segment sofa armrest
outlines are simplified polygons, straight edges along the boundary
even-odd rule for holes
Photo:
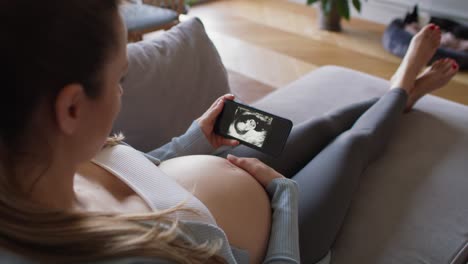
[[[153,39],[131,44],[127,47],[129,63],[129,70],[123,82],[122,110],[114,124],[113,132],[123,132],[126,137],[126,142],[142,151],[148,151],[162,145],[173,137],[181,134],[188,128],[192,121],[201,115],[214,101],[217,97],[229,92],[227,74],[215,47],[207,35],[200,20],[192,18]]]

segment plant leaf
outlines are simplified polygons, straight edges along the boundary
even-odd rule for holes
[[[352,2],[355,8],[358,12],[361,12],[361,4],[360,0],[352,0]]]
[[[349,5],[347,0],[338,0],[337,3],[338,13],[347,20],[351,19],[350,18],[350,14]]]
[[[333,1],[335,0],[321,0],[321,2],[322,8],[325,14],[328,15],[330,14],[332,7]]]
[[[311,5],[318,1],[319,0],[307,0],[307,5]]]

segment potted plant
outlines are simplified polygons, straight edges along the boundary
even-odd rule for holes
[[[319,27],[326,30],[340,32],[341,30],[341,19],[342,17],[349,21],[350,17],[350,6],[349,2],[351,2],[355,9],[359,12],[361,11],[361,1],[359,0],[307,0],[307,4],[311,5],[319,1]]]

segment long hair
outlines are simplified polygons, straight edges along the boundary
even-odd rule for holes
[[[97,98],[101,95],[102,69],[116,50],[117,34],[115,19],[118,14],[119,0],[46,0],[42,1],[0,0],[0,23],[2,30],[0,41],[0,125],[0,247],[30,259],[47,263],[77,263],[128,257],[158,257],[182,263],[225,263],[224,259],[216,255],[221,245],[221,240],[197,244],[184,231],[184,226],[170,215],[179,210],[190,210],[183,207],[183,203],[164,211],[142,214],[123,214],[73,211],[45,208],[27,199],[18,189],[14,181],[21,181],[15,173],[16,169],[28,155],[28,142],[47,140],[31,131],[33,114],[41,103],[49,102],[51,106],[61,88],[70,83],[81,83],[88,98]],[[117,144],[123,136],[108,138],[108,145]]]

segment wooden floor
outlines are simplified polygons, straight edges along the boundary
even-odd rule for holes
[[[383,25],[354,18],[349,22],[343,23],[344,31],[340,33],[335,33],[319,30],[316,24],[316,12],[314,8],[284,0],[218,0],[196,6],[189,11],[189,16],[198,16],[203,22],[209,35],[215,44],[229,73],[231,86],[235,93],[244,101],[251,102],[274,90],[282,87],[321,66],[330,64],[343,66],[388,79],[393,73],[399,64],[401,59],[390,54],[384,50],[381,44],[381,39],[384,29]],[[468,105],[468,73],[460,73],[443,89],[434,94],[463,104]]]

